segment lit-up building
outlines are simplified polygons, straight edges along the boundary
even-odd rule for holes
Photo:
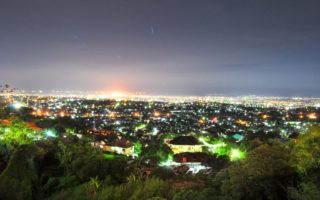
[[[170,141],[169,143],[168,141],[168,146],[170,147],[174,154],[176,154],[186,152],[192,153],[197,152],[202,152],[202,144],[200,144],[196,138],[192,136],[178,136]]]
[[[134,144],[131,142],[127,140],[117,140],[113,142],[109,142],[102,146],[103,150],[107,152],[110,152],[124,155],[129,156],[130,156],[134,154]]]

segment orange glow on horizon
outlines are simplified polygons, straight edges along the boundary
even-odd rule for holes
[[[123,86],[125,84],[117,83],[112,83],[111,82],[112,86],[104,88],[103,90],[105,93],[114,97],[124,96],[128,94],[129,92],[127,87]]]
[[[114,91],[116,92],[111,92],[111,96],[114,97],[122,97],[126,95],[126,93],[117,91],[118,92]]]

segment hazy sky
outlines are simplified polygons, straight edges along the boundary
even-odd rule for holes
[[[30,90],[35,89],[50,90],[54,89],[93,90],[145,92],[151,94],[190,95],[201,95],[216,94],[239,95],[255,94],[260,95],[278,95],[289,96],[293,95],[320,96],[320,0],[313,0],[207,0],[97,0],[0,0],[0,84],[8,83],[15,87]]]

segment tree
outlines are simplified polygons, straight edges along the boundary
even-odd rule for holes
[[[32,130],[32,129],[28,127],[27,123],[24,122],[19,120],[14,120],[10,122],[8,126],[0,128],[0,132],[1,142],[9,146],[10,147],[15,147],[19,145],[26,144],[28,144],[34,141],[42,138],[42,133],[39,131]]]
[[[89,144],[83,141],[73,142],[67,143],[60,141],[58,144],[59,149],[56,155],[59,161],[61,166],[65,171],[66,175],[78,175],[82,180],[82,178],[86,178],[91,179],[89,178],[94,178],[95,176],[86,177],[84,170],[85,171],[86,171],[85,167],[90,164],[90,162],[97,160],[103,160],[102,153],[97,149],[93,147]],[[92,171],[94,171],[93,168]]]
[[[32,143],[28,145],[23,145],[19,146],[12,156],[7,167],[3,172],[0,177],[0,189],[1,199],[10,199],[14,200],[25,199],[36,199],[39,189],[38,187],[39,183],[35,158],[42,155],[42,150]]]
[[[214,180],[214,184],[219,193],[223,196],[232,199],[284,199],[287,197],[286,186],[290,185],[295,177],[292,169],[289,164],[289,150],[282,144],[276,143],[272,145],[263,145],[248,154],[247,158],[241,161],[236,162],[226,169],[218,173]]]
[[[304,134],[300,134],[297,138],[293,140],[292,145],[292,150],[290,156],[290,163],[293,167],[299,174],[300,182],[297,187],[290,187],[288,188],[291,198],[296,200],[303,199],[315,199],[319,198],[320,192],[319,188],[320,188],[320,127],[310,127],[308,131]]]
[[[299,188],[289,187],[288,191],[289,193],[289,197],[293,200],[319,200],[320,198],[320,190],[318,186],[313,183],[314,182],[308,181],[310,182],[304,182],[300,183]]]
[[[103,157],[103,154],[100,149],[91,146],[87,141],[79,140],[77,141],[73,141],[68,143],[60,141],[58,144],[59,149],[56,155],[61,167],[63,168],[66,176],[76,176],[81,182],[88,181],[92,178],[97,178],[102,181],[105,177],[105,176],[110,175],[114,182],[122,183],[125,175],[124,170],[125,164],[125,160],[120,158],[116,160],[108,160]]]
[[[17,89],[15,88],[10,87],[10,85],[6,84],[4,85],[0,85],[0,93],[7,94],[9,94],[15,91]]]
[[[149,143],[148,146],[143,147],[142,150],[141,155],[142,159],[152,165],[156,165],[161,162],[166,161],[169,155],[173,154],[172,153],[171,149],[165,144],[161,143],[163,142],[155,141],[153,141]]]
[[[32,130],[32,129],[28,127],[26,123],[20,120],[13,119],[8,125],[0,125],[0,157],[6,162],[10,161],[9,160],[11,155],[18,146],[21,145],[33,143],[36,139],[37,140],[41,139],[43,134],[39,131]]]
[[[134,152],[137,156],[138,155],[141,153],[142,149],[142,144],[139,142],[135,142],[134,145]]]
[[[1,94],[9,94],[13,92],[12,88],[11,90],[10,87],[10,86],[6,84],[7,85],[0,85],[0,119],[2,119],[8,116],[8,113],[6,100]]]
[[[290,162],[293,167],[295,167],[296,170],[301,173],[312,173],[312,171],[320,169],[320,128],[318,127],[310,127],[310,129],[304,134],[300,134],[296,140],[294,140],[294,143],[293,148],[290,155]]]
[[[151,178],[144,181],[137,179],[132,178],[134,179],[129,179],[127,183],[122,184],[118,186],[105,186],[99,196],[99,199],[106,200],[113,200],[126,199],[130,200],[147,199],[168,199],[170,195],[169,189],[170,189],[167,183],[159,179],[155,178]]]
[[[175,191],[174,192],[173,200],[203,200],[212,199],[216,199],[215,196],[216,198],[215,194],[212,194],[208,192],[207,188],[203,189],[203,187],[201,190],[197,189],[189,188],[185,188],[187,189],[183,189]]]

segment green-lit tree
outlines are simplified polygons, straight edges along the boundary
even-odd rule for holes
[[[0,128],[0,156],[2,161],[8,162],[10,158],[11,155],[17,147],[21,145],[33,143],[36,139],[37,140],[41,139],[43,135],[42,132],[34,130],[28,127],[27,123],[24,122],[20,120],[14,119],[7,125],[1,125]]]
[[[148,163],[153,165],[157,165],[159,163],[167,160],[168,158],[172,153],[171,149],[165,144],[161,143],[163,142],[157,141],[156,140],[149,143],[148,146],[143,147],[142,150],[141,154],[142,160],[146,161]]]
[[[142,144],[139,142],[135,142],[134,145],[134,152],[137,156],[138,155],[142,152]]]
[[[24,144],[28,144],[36,140],[41,139],[43,135],[42,132],[34,130],[28,127],[27,123],[24,122],[20,120],[12,120],[7,126],[3,126],[0,130],[0,141],[1,143],[6,145],[10,148],[16,147],[16,146]]]
[[[286,186],[291,185],[294,178],[295,178],[293,170],[289,164],[289,150],[284,145],[276,143],[272,145],[263,145],[249,153],[245,159],[231,164],[228,168],[218,173],[214,180],[214,184],[217,189],[216,193],[221,194],[223,198],[235,199],[286,199],[287,195]]]

